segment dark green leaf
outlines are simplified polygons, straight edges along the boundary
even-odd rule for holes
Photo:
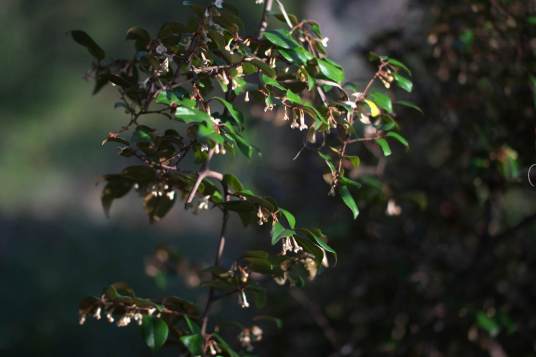
[[[105,58],[105,54],[104,50],[100,47],[98,45],[85,31],[75,30],[70,32],[71,35],[74,41],[83,46],[86,47],[90,54],[97,59],[101,60]]]
[[[146,345],[154,351],[158,351],[165,343],[167,341],[169,330],[166,322],[162,320],[152,316],[147,315],[143,317],[142,330],[144,338]]]
[[[203,346],[203,339],[201,335],[199,334],[195,334],[191,335],[181,336],[180,339],[181,341],[193,357],[194,356],[199,356],[203,354],[202,348]]]
[[[144,204],[145,210],[149,217],[151,223],[159,220],[162,218],[170,211],[174,204],[176,196],[174,191],[167,192],[149,192],[146,196],[144,200]]]
[[[422,114],[424,114],[421,108],[420,108],[416,105],[410,102],[406,101],[405,101],[399,100],[401,101],[397,101],[396,104],[410,108],[415,110],[421,113]]]
[[[113,201],[126,195],[132,188],[135,183],[130,180],[126,179],[119,175],[110,175],[106,177],[108,182],[103,190],[101,197],[101,200],[105,214],[108,216],[112,205]]]
[[[289,49],[300,46],[292,37],[289,31],[281,29],[276,29],[278,30],[266,31],[264,34],[264,36],[268,41],[277,46],[285,49]]]
[[[144,29],[140,27],[132,27],[128,29],[127,33],[126,38],[130,40],[135,40],[135,46],[138,51],[140,51],[145,50],[150,41],[150,36],[148,32]]]
[[[230,357],[240,357],[240,355],[233,350],[230,346],[220,335],[215,333],[214,336],[216,339],[221,349]]]
[[[263,82],[266,86],[271,86],[281,90],[282,91],[286,91],[287,89],[280,84],[277,80],[262,74],[261,78]]]
[[[265,74],[270,77],[275,77],[276,73],[274,69],[266,63],[259,59],[255,58],[249,60],[249,61]]]
[[[240,127],[244,124],[244,119],[242,113],[240,112],[235,108],[233,104],[222,98],[218,97],[214,97],[213,99],[218,100],[227,110],[235,121],[238,126]]]

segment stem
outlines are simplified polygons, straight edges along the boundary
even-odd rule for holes
[[[269,14],[272,10],[273,4],[273,0],[264,0],[264,7],[258,32],[258,39],[260,40],[262,37],[268,26],[268,16]]]
[[[209,289],[207,300],[201,319],[201,333],[205,346],[208,341],[209,335],[207,335],[207,329],[210,310],[214,302],[220,298],[215,296],[215,289],[211,286]],[[222,258],[226,240],[225,236],[228,223],[229,213],[227,209],[223,207],[223,212],[222,223],[216,252],[214,260],[214,266],[216,267],[220,266],[221,258]],[[225,203],[229,200],[229,194],[227,185],[222,180],[222,189]]]

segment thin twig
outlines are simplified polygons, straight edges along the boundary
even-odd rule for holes
[[[228,210],[224,206],[223,211],[222,223],[218,242],[217,249],[214,260],[214,266],[216,267],[220,266],[221,258],[222,258],[226,240],[225,236],[228,223],[229,214]],[[215,296],[215,289],[211,286],[208,293],[207,301],[201,318],[201,334],[204,340],[204,343],[208,342],[209,335],[207,335],[207,330],[209,314],[213,303],[220,298]],[[229,197],[227,184],[222,180],[222,188],[224,200],[225,202],[229,201],[230,197]]]
[[[268,16],[272,10],[273,4],[273,0],[264,0],[264,7],[258,32],[258,36],[257,36],[259,40],[263,38],[262,37],[268,26]]]

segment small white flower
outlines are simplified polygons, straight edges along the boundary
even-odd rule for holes
[[[398,216],[401,214],[402,210],[400,206],[398,205],[394,199],[390,199],[388,202],[388,204],[386,210],[386,214],[389,216]]]
[[[305,116],[304,111],[300,109],[300,123],[299,130],[301,131],[309,129],[305,122]]]
[[[126,316],[120,317],[122,318],[117,321],[117,326],[120,327],[124,327],[129,325],[131,321],[131,318],[129,316],[125,315]]]
[[[233,54],[234,53],[231,48],[231,44],[233,40],[233,38],[231,38],[225,47],[225,51],[226,50],[231,54]]]
[[[215,0],[214,3],[214,5],[218,8],[222,9],[223,8],[223,4],[224,0]]]
[[[201,211],[202,210],[208,210],[209,206],[209,202],[210,196],[208,195],[206,196],[204,196],[202,200],[199,204],[197,208]]]
[[[249,102],[250,100],[249,95],[249,91],[246,91],[244,100],[246,101],[244,102]]]
[[[256,4],[263,4],[264,2],[264,0],[256,0]]]
[[[329,46],[328,45],[329,39],[328,37],[324,37],[321,41],[322,45],[325,47]]]
[[[101,318],[101,311],[102,311],[100,307],[98,307],[94,313],[93,316],[96,320],[100,320]]]
[[[201,152],[208,152],[209,150],[208,146],[205,144],[204,143],[201,147]]]
[[[81,315],[79,320],[79,324],[82,325],[84,325],[86,321],[86,315]]]
[[[244,290],[241,290],[238,296],[239,304],[242,308],[249,308],[250,306],[249,302],[247,301],[247,297]]]

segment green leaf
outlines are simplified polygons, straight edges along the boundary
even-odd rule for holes
[[[285,49],[289,49],[300,46],[292,37],[289,31],[281,29],[276,29],[278,30],[266,31],[264,34],[264,36],[268,41],[277,46]]]
[[[336,169],[334,164],[330,156],[319,151],[318,150],[318,155],[324,160],[326,164],[329,168],[332,174],[335,174],[337,170]]]
[[[186,107],[177,107],[175,113],[175,117],[180,120],[186,123],[210,123],[211,119],[209,115],[205,112],[199,110]]]
[[[387,137],[390,137],[396,140],[400,143],[407,148],[409,148],[409,142],[402,136],[399,133],[391,131],[386,134]]]
[[[397,101],[396,104],[410,108],[415,110],[421,113],[422,114],[424,114],[421,108],[414,104],[410,102],[406,101],[399,100],[401,101]]]
[[[138,183],[143,183],[150,182],[156,179],[156,171],[152,167],[143,165],[133,165],[135,166],[130,166],[122,170],[122,176],[131,180]]]
[[[103,49],[85,32],[80,30],[75,30],[70,32],[71,35],[74,41],[80,45],[86,48],[92,56],[99,60],[105,59],[105,53]]]
[[[218,100],[227,110],[238,125],[240,127],[244,124],[244,119],[242,113],[237,110],[234,106],[234,105],[229,102],[226,100],[220,97],[215,97],[211,99],[213,99]]]
[[[111,206],[114,200],[122,197],[126,195],[133,188],[134,182],[125,178],[120,175],[109,175],[105,177],[108,181],[102,193],[101,198],[102,205],[106,216],[109,217]]]
[[[186,315],[184,315],[184,318],[187,326],[189,330],[192,334],[199,334],[201,330],[201,329],[198,324],[194,322]]]
[[[272,227],[271,233],[272,241],[272,245],[274,245],[278,243],[283,237],[290,236],[294,236],[295,232],[291,230],[288,230],[278,222],[275,222]]]
[[[492,336],[496,336],[500,331],[500,327],[498,323],[493,319],[487,316],[484,312],[480,311],[477,315],[476,317],[476,321],[479,327],[486,331],[487,332]]]
[[[408,92],[411,93],[413,89],[413,83],[408,79],[398,73],[395,73],[394,76],[395,81],[399,87]]]
[[[250,160],[253,156],[255,152],[255,147],[254,147],[243,137],[240,135],[236,134],[232,136],[234,138],[239,149],[245,157],[246,156]]]
[[[343,176],[341,178],[340,176],[340,181],[342,184],[343,185],[347,186],[351,186],[357,189],[361,188],[362,186],[362,184],[358,182]]]
[[[151,39],[149,33],[144,29],[140,27],[132,27],[128,29],[126,37],[129,40],[135,40],[135,46],[138,51],[140,51],[145,50]]]
[[[219,334],[215,333],[214,336],[216,339],[218,343],[218,344],[223,351],[226,352],[229,357],[239,357],[241,356],[230,347],[230,346]]]
[[[387,141],[384,138],[380,138],[376,140],[376,143],[379,145],[383,152],[384,156],[390,156],[392,153],[391,149]]]
[[[353,217],[355,219],[357,218],[359,214],[359,210],[357,204],[347,186],[340,186],[339,191],[341,198],[347,207],[352,211]]]
[[[167,340],[169,332],[169,329],[165,321],[152,316],[147,315],[143,317],[142,326],[142,331],[146,345],[154,351],[160,350]]]
[[[344,81],[345,75],[343,69],[339,65],[332,61],[328,59],[319,59],[318,64],[320,71],[324,76],[340,84]]]
[[[285,99],[294,104],[300,105],[304,105],[305,104],[301,97],[297,94],[292,91],[293,90],[288,89],[286,93]]]
[[[291,229],[294,229],[296,225],[296,220],[293,214],[289,212],[289,211],[282,208],[279,208],[280,212],[284,215]]]
[[[388,58],[387,61],[388,63],[397,68],[402,69],[409,75],[411,76],[412,74],[410,70],[405,64],[398,60],[393,58]]]
[[[344,157],[348,160],[349,160],[352,165],[353,168],[358,168],[360,165],[361,161],[359,156],[354,156],[348,155]]]
[[[330,246],[329,246],[325,240],[326,236],[319,230],[321,229],[301,229],[302,232],[304,232],[313,239],[317,246],[321,247],[322,248],[326,251],[332,253],[336,258],[337,254],[336,251]]]
[[[243,190],[243,186],[239,179],[236,176],[228,174],[225,174],[224,177],[223,181],[232,191],[236,192],[240,192]]]
[[[298,46],[288,50],[282,49],[278,49],[279,53],[290,63],[298,63],[305,64],[309,61],[315,57],[310,52],[301,46]]]
[[[277,75],[276,74],[275,70],[266,63],[261,60],[256,58],[251,58],[253,59],[248,59],[250,62],[265,74],[270,77],[274,77]]]
[[[201,335],[199,334],[195,334],[191,335],[181,336],[180,339],[181,341],[193,357],[194,356],[199,356],[203,354],[202,347],[203,343],[203,339]]]
[[[390,113],[393,113],[393,108],[391,98],[387,95],[381,92],[375,91],[371,93],[368,96],[370,100],[371,100],[380,107]]]
[[[266,86],[271,86],[276,88],[282,91],[286,91],[287,89],[284,87],[276,80],[263,74],[262,73],[261,78],[263,82]]]
[[[172,208],[175,202],[176,196],[174,190],[169,192],[149,192],[144,200],[144,204],[145,210],[149,217],[151,223],[158,221],[164,217]]]

